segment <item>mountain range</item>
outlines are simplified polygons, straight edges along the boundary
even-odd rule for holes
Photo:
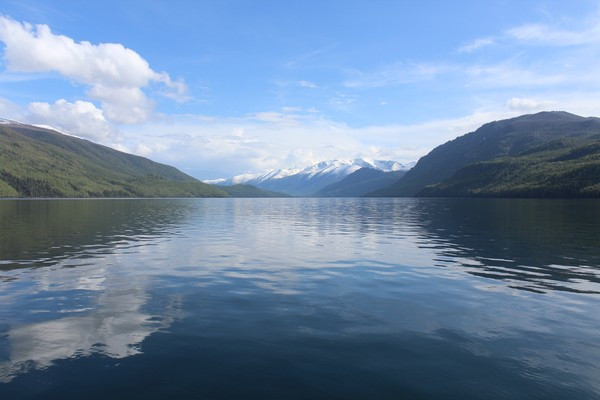
[[[362,159],[350,159],[346,160],[336,160],[324,161],[302,169],[280,169],[261,174],[249,174],[239,175],[229,179],[208,180],[203,182],[223,186],[243,183],[252,185],[262,189],[286,193],[295,196],[309,196],[316,195],[330,185],[338,182],[361,169],[365,168],[385,173],[391,172],[406,171],[412,167],[415,163],[403,164],[396,161],[388,161],[378,160],[370,161]],[[393,174],[390,182],[384,181],[378,185],[374,183],[370,190],[383,187],[399,178],[401,174]]]
[[[476,130],[440,145],[415,163],[403,165],[395,161],[371,161],[359,159],[325,161],[303,169],[281,169],[262,174],[247,174],[203,183],[173,167],[119,151],[49,129],[0,119],[0,197],[279,197],[289,195],[331,197],[381,196],[474,197],[600,197],[600,118],[584,117],[564,112],[542,112],[485,124]]]

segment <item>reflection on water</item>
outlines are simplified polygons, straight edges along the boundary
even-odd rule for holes
[[[47,396],[66,398],[125,396],[133,398],[193,397],[376,398],[591,398],[600,397],[600,313],[600,201],[397,199],[201,199],[197,200],[96,200],[0,201],[0,382],[0,394],[12,398]]]
[[[87,356],[95,352],[117,359],[140,353],[139,346],[146,337],[162,328],[168,327],[176,315],[176,298],[156,316],[143,312],[149,296],[145,291],[147,278],[141,276],[127,283],[119,269],[119,252],[133,254],[167,232],[172,235],[175,231],[166,229],[176,226],[185,216],[186,205],[158,202],[117,200],[111,201],[73,201],[0,201],[0,223],[5,229],[0,230],[0,271],[18,270],[0,277],[11,283],[23,279],[23,274],[31,273],[30,268],[59,266],[52,269],[41,271],[20,290],[13,290],[10,285],[0,296],[4,304],[12,304],[11,308],[3,307],[1,316],[14,323],[4,335],[6,360],[0,359],[0,381],[8,382],[15,376],[34,368],[47,368],[56,360]]]
[[[58,200],[54,201],[40,200],[5,200],[0,202],[0,249],[0,268],[5,270],[22,266],[34,266],[52,265],[59,261],[75,256],[80,260],[100,254],[116,245],[142,241],[166,233],[172,234],[171,228],[186,218],[187,208],[184,204],[177,204],[166,202],[153,202],[145,200]]]
[[[516,288],[535,291],[560,290],[600,294],[600,201],[538,200],[519,200],[447,199],[443,200],[428,200],[420,204],[421,224],[423,228],[424,246],[438,249],[437,265],[450,266],[458,263],[462,269],[472,274],[506,281]]]
[[[139,346],[146,337],[162,328],[168,327],[173,320],[173,315],[169,315],[170,308],[166,310],[160,318],[154,318],[150,315],[141,311],[147,296],[142,290],[133,288],[121,293],[108,289],[100,294],[93,304],[87,308],[71,310],[59,310],[72,315],[70,316],[16,325],[7,332],[6,344],[9,352],[9,360],[0,363],[0,381],[7,382],[20,373],[26,372],[31,368],[45,368],[51,366],[55,360],[67,359],[74,357],[88,356],[94,352],[118,359],[140,353]]]

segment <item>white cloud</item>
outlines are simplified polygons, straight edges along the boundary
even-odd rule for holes
[[[583,116],[600,116],[600,99],[595,91],[583,91],[561,92],[558,91],[554,93],[548,93],[545,95],[543,100],[534,100],[540,103],[541,108],[533,111],[550,110],[566,111]]]
[[[107,122],[104,116],[103,111],[99,109],[92,103],[84,101],[76,101],[72,103],[62,99],[52,104],[41,102],[29,103],[27,121],[31,123],[48,125],[61,131],[69,133],[80,137],[103,142],[114,138],[118,135],[118,131]]]
[[[6,46],[4,55],[9,70],[23,72],[42,72],[55,71],[76,81],[91,84],[101,83],[113,86],[131,85],[136,86],[144,86],[157,75],[150,68],[147,62],[133,51],[124,47],[120,44],[110,43],[95,45],[85,41],[78,43],[66,36],[53,34],[47,25],[37,25],[23,24],[4,17],[0,17],[0,37]]]
[[[298,86],[307,88],[311,88],[313,89],[318,88],[318,85],[313,82],[305,80],[301,80],[297,82],[297,84]]]
[[[107,119],[119,123],[132,124],[145,121],[149,119],[154,109],[154,102],[146,97],[140,88],[134,87],[114,87],[97,84],[92,87],[88,93],[94,99],[100,100]]]
[[[510,29],[505,34],[510,38],[515,39],[521,42],[544,45],[563,46],[567,46],[591,44],[600,42],[600,20],[596,19],[583,29],[577,30],[571,30],[563,29],[559,27],[542,24],[529,24]]]
[[[91,86],[88,94],[92,99],[100,100],[106,111],[106,118],[121,123],[134,123],[146,121],[151,114],[153,103],[149,100],[141,89],[153,82],[162,83],[165,87],[165,95],[180,100],[185,99],[186,87],[182,81],[174,81],[164,72],[159,73],[152,70],[147,61],[134,51],[116,43],[93,44],[86,41],[76,42],[67,36],[54,34],[47,25],[32,25],[28,23],[20,23],[4,16],[0,16],[0,40],[5,43],[4,56],[8,70],[13,72],[36,73],[57,72],[68,79]]]
[[[415,161],[436,146],[475,129],[485,122],[517,115],[514,111],[502,109],[496,112],[480,112],[461,118],[430,121],[418,124],[374,126],[355,128],[306,112],[293,114],[295,124],[287,124],[287,117],[283,112],[263,113],[235,119],[178,118],[171,122],[155,122],[128,128],[126,147],[136,150],[136,154],[145,155],[136,148],[140,143],[151,149],[153,160],[172,164],[185,171],[204,179],[234,176],[243,173],[262,172],[278,168],[295,168],[304,167],[327,159],[348,158],[390,159],[404,162]],[[199,174],[199,171],[221,169],[223,176]]]
[[[460,47],[457,51],[464,53],[470,53],[485,47],[491,46],[491,45],[495,44],[495,40],[489,36],[485,38],[479,38],[472,41]]]
[[[152,149],[143,143],[139,143],[136,148],[134,152],[136,154],[145,157],[149,156],[153,152]]]
[[[353,153],[361,146],[355,138],[345,137],[344,128],[328,121],[322,120],[318,117],[310,117],[306,114],[289,116],[282,112],[269,112],[233,119],[199,119],[179,118],[173,123],[157,122],[129,128],[125,145],[130,148],[136,148],[136,142],[143,143],[149,147],[160,145],[161,149],[152,153],[154,159],[173,164],[191,173],[202,170],[224,170],[226,175],[234,175],[245,172],[258,172],[286,166],[303,166],[316,160],[320,161],[333,155],[337,157]],[[216,178],[216,176],[200,176],[204,178]]]
[[[302,109],[301,107],[293,106],[286,106],[281,108],[281,111],[285,113],[297,113],[302,111]]]
[[[189,100],[192,98],[188,94],[188,90],[187,86],[182,79],[177,80],[173,81],[167,73],[163,72],[157,75],[155,80],[162,83],[166,86],[166,90],[162,90],[161,93],[162,95],[178,102],[184,102]]]
[[[507,101],[506,105],[510,111],[525,112],[529,112],[545,110],[549,109],[554,104],[550,101],[546,100],[538,100],[529,98],[525,98],[513,97]]]
[[[123,152],[132,154],[134,152],[131,150],[126,146],[121,143],[114,143],[109,146],[116,150]]]
[[[478,38],[460,47],[458,51],[469,53],[479,49],[485,47],[501,42],[514,42],[518,44],[526,44],[548,46],[572,46],[596,44],[600,41],[600,13],[596,12],[584,21],[577,21],[576,26],[568,28],[564,28],[565,21],[561,21],[562,23],[556,24],[530,23],[511,28],[494,37],[488,37]]]

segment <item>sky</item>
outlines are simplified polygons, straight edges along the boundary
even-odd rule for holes
[[[324,160],[360,158],[412,162],[439,145],[474,129],[487,122],[545,110],[562,110],[585,116],[600,116],[600,1],[502,1],[286,0],[56,1],[0,0],[0,117],[54,127],[60,131],[174,166],[198,179],[211,179],[283,168],[301,168]]]

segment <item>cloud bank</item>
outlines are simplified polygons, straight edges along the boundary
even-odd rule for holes
[[[109,43],[93,44],[87,41],[77,42],[67,36],[54,34],[48,25],[34,25],[27,23],[21,23],[0,15],[0,40],[5,44],[4,57],[7,68],[10,72],[36,73],[55,72],[72,81],[90,86],[87,95],[92,99],[100,101],[106,119],[118,123],[131,124],[143,122],[149,119],[154,109],[154,102],[150,100],[142,90],[151,83],[163,84],[167,96],[177,99],[186,99],[186,85],[180,81],[173,81],[169,75],[164,72],[157,72],[151,69],[148,62],[136,52],[117,43]]]

